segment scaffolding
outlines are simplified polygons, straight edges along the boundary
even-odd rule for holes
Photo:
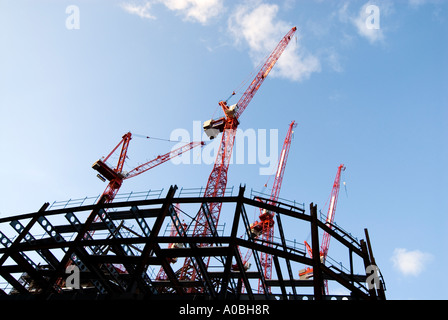
[[[127,297],[148,299],[233,300],[264,300],[343,299],[370,300],[385,299],[385,283],[376,265],[367,229],[365,229],[365,240],[359,240],[336,225],[331,228],[319,219],[316,205],[310,204],[308,211],[303,204],[283,201],[272,202],[253,192],[246,198],[245,187],[240,185],[237,195],[232,195],[233,189],[223,197],[201,197],[183,188],[176,196],[177,186],[171,186],[163,198],[161,191],[140,199],[122,198],[108,204],[102,196],[94,204],[87,204],[82,200],[78,206],[63,204],[59,206],[46,203],[37,212],[0,219],[0,299],[65,299],[87,298],[122,299]],[[207,237],[194,237],[189,230],[197,216],[188,214],[188,208],[207,210],[209,203],[222,202],[230,227],[215,229],[210,221],[206,221],[213,232]],[[253,237],[250,231],[250,220],[247,213],[252,208],[265,209],[275,214],[277,235],[269,244]],[[345,251],[348,263],[347,268],[328,259],[324,265],[319,258],[319,232],[328,232]],[[180,280],[174,262],[190,258],[199,276],[194,281]],[[299,237],[291,226],[296,222],[311,232],[311,244],[314,258],[307,257],[305,247],[291,238]],[[272,256],[274,275],[270,280],[264,276],[259,257],[261,252]],[[345,294],[325,295],[324,279],[343,287]],[[253,269],[245,268],[241,252],[252,251]],[[299,271],[305,268],[313,268],[312,277],[305,279],[299,277]],[[175,235],[167,234],[167,225],[177,227]],[[262,283],[263,293],[258,293],[258,280]],[[163,269],[164,277],[159,279],[156,272]],[[208,267],[204,263],[207,258],[211,261]]]

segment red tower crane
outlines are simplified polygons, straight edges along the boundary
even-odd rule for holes
[[[338,166],[337,173],[333,185],[330,197],[330,201],[329,205],[325,224],[332,230],[333,226],[336,210],[339,192],[340,188],[341,172],[346,170],[345,166],[342,164]],[[320,258],[322,263],[325,263],[327,256],[329,248],[331,236],[328,232],[324,232],[320,249]],[[311,276],[312,272],[312,268],[308,268],[305,270],[301,270],[300,274],[299,274],[301,278],[306,278]],[[312,256],[312,252],[311,248],[305,240],[305,245],[311,258]],[[326,279],[324,282],[327,294],[328,294],[328,284]]]
[[[139,175],[188,151],[198,146],[204,146],[205,142],[192,142],[169,152],[134,168],[128,172],[123,171],[123,167],[126,159],[130,141],[132,138],[132,134],[128,131],[122,138],[116,147],[112,150],[108,156],[97,161],[93,164],[92,168],[99,172],[98,177],[103,181],[109,180],[109,183],[102,195],[106,198],[105,203],[111,203],[114,199],[120,188],[123,183],[123,181]],[[106,162],[116,151],[121,145],[120,155],[117,164],[115,168],[111,168]],[[97,216],[94,221],[97,222],[101,217]],[[93,236],[93,230],[88,235]]]
[[[123,168],[127,154],[130,141],[133,135],[129,132],[124,135],[119,143],[111,152],[108,156],[97,161],[93,164],[92,168],[99,172],[98,178],[104,181],[108,180],[109,184],[108,185],[103,193],[106,197],[106,203],[112,202],[121,186],[123,181],[139,175],[190,150],[196,147],[205,145],[205,142],[192,142],[163,155],[160,155],[156,158],[141,165],[140,165],[128,172],[123,171]],[[121,146],[120,155],[116,167],[112,168],[106,164],[107,161],[116,151]]]
[[[293,120],[290,125],[283,145],[279,162],[270,198],[269,204],[275,205],[278,200],[288,157],[291,144],[293,130],[297,125]],[[262,228],[261,238],[266,245],[271,247],[274,233],[274,214],[266,210],[262,210],[259,217]],[[272,279],[272,256],[265,252],[260,254],[261,265],[263,269],[265,279]],[[258,292],[262,293],[263,288],[261,280],[259,280]]]
[[[283,145],[273,185],[273,188],[268,203],[274,205],[278,200],[283,179],[292,139],[293,130],[297,125],[295,121],[292,121],[288,129]],[[259,220],[250,225],[250,231],[255,238],[261,237],[263,243],[268,246],[272,246],[272,241],[274,233],[274,214],[266,210],[260,210]],[[260,259],[265,279],[272,279],[272,256],[265,252],[260,254]],[[243,261],[243,265],[248,266],[248,261],[251,256],[252,250],[249,250]],[[259,280],[258,292],[262,293],[263,289],[261,280]]]
[[[105,203],[111,203],[114,199],[120,188],[124,180],[137,176],[155,167],[196,147],[205,145],[205,142],[192,142],[161,156],[160,155],[156,158],[141,165],[140,165],[128,172],[124,172],[123,169],[127,155],[129,144],[132,138],[131,132],[127,132],[122,138],[115,148],[110,152],[108,156],[97,161],[93,164],[92,168],[99,172],[98,176],[103,182],[107,180],[110,182],[101,196],[105,196]],[[117,164],[115,168],[111,168],[106,162],[116,151],[121,145],[120,155]],[[126,272],[121,266],[115,265],[113,266],[120,272]],[[85,238],[93,237],[94,231],[86,233]],[[102,217],[96,216],[94,222],[96,222]],[[68,263],[71,264],[72,260]]]
[[[228,106],[226,101],[220,101],[219,104],[224,112],[225,116],[217,120],[209,120],[204,123],[204,129],[207,135],[212,139],[216,138],[221,131],[222,133],[222,138],[213,169],[209,177],[204,195],[204,197],[220,197],[224,196],[227,183],[227,174],[237,128],[239,124],[238,120],[255,95],[266,78],[288,45],[297,28],[293,27],[282,39],[263,65],[258,73],[236,105]],[[193,231],[193,235],[198,237],[210,235],[212,231],[207,221],[211,221],[215,229],[218,223],[222,205],[221,202],[209,203],[209,207],[205,210],[201,207],[197,217]],[[191,259],[186,258],[180,274],[180,279],[185,280],[195,280],[197,275]],[[207,267],[209,263],[209,258],[205,262]],[[207,246],[211,244],[202,244],[202,246]]]

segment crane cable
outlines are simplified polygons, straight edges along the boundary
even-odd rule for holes
[[[236,94],[243,93],[243,88],[245,88],[250,80],[254,78],[254,76],[258,73],[261,68],[261,67],[265,62],[267,59],[269,55],[269,53],[265,55],[263,59],[261,59],[257,66],[255,66],[251,72],[237,87],[233,92],[232,96]]]
[[[162,138],[152,137],[144,135],[138,134],[134,134],[132,135],[139,138],[150,139],[162,141],[177,143],[181,142],[183,141],[176,140],[166,139]]]

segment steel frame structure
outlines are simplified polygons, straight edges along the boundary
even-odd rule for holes
[[[366,240],[357,240],[337,226],[331,228],[317,217],[317,206],[311,203],[308,213],[302,208],[260,197],[245,198],[245,187],[240,186],[238,196],[210,197],[176,197],[177,186],[171,186],[164,198],[108,203],[104,195],[96,204],[70,208],[48,210],[49,203],[45,203],[39,211],[0,219],[0,282],[7,283],[0,291],[0,299],[111,299],[140,298],[144,299],[263,300],[275,299],[286,300],[300,300],[306,297],[318,300],[334,298],[363,299],[385,299],[385,285],[381,276],[379,287],[371,288],[365,283],[369,276],[366,272],[354,272],[353,259],[359,259],[366,268],[375,262],[367,229]],[[231,232],[221,235],[215,232],[206,237],[192,236],[180,221],[175,209],[176,204],[202,206],[207,210],[208,205],[219,202],[232,210]],[[251,238],[247,213],[250,207],[267,210],[275,214],[279,237],[270,244],[262,243]],[[335,266],[327,266],[321,263],[319,256],[319,232],[327,232],[348,251],[351,266],[349,272]],[[307,257],[305,251],[288,245],[282,222],[285,218],[299,221],[308,225],[311,232],[311,244],[314,258]],[[182,280],[171,265],[172,258],[191,259],[199,277],[193,280]],[[270,279],[265,278],[259,258],[261,252],[272,256],[276,278]],[[66,267],[71,260],[78,267],[81,284],[77,290],[69,286]],[[351,294],[341,296],[326,296],[324,290],[324,280],[337,282]],[[256,270],[245,271],[238,247],[254,251]],[[291,270],[301,266],[313,267],[313,280],[302,280]],[[174,223],[178,228],[176,236],[164,236],[162,227],[168,223]],[[162,267],[166,275],[163,280],[159,280],[151,273],[152,267]],[[119,229],[125,223],[132,224],[136,228],[126,234]],[[120,273],[110,266],[117,264],[124,266],[126,271]],[[237,237],[241,228],[247,231],[247,239]],[[255,288],[259,280],[265,291],[260,294]],[[205,264],[212,259],[217,262],[213,269]],[[239,266],[237,272],[231,268],[234,259]],[[169,243],[179,243],[183,246],[168,247]],[[305,287],[313,293],[300,293]],[[93,237],[84,236],[92,231],[96,231]],[[99,221],[94,221],[97,216],[105,216]],[[6,236],[15,232],[16,236]],[[192,292],[191,288],[201,288]]]

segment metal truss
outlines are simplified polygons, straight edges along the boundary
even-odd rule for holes
[[[65,299],[131,298],[162,299],[248,300],[300,300],[306,297],[313,299],[385,299],[383,278],[379,276],[377,287],[366,284],[370,274],[363,269],[360,273],[354,270],[354,260],[358,259],[364,267],[375,265],[367,229],[366,240],[359,241],[338,227],[330,228],[317,218],[317,207],[311,203],[308,214],[304,208],[280,202],[273,203],[261,197],[245,198],[245,187],[240,187],[238,196],[210,197],[176,197],[177,186],[172,186],[164,198],[108,203],[101,197],[96,204],[77,207],[48,210],[48,202],[37,212],[0,219],[0,281],[2,285],[0,299]],[[194,224],[196,217],[190,217],[190,223],[181,223],[175,205],[202,207],[206,213],[209,203],[224,203],[231,222],[230,232],[221,235],[215,230],[207,237],[193,237],[187,228]],[[251,207],[266,209],[275,214],[278,237],[268,244],[252,236],[247,211]],[[319,258],[319,232],[328,232],[348,253],[350,269],[321,263]],[[304,248],[290,245],[283,224],[284,219],[300,222],[309,228],[314,258],[307,257]],[[193,280],[179,280],[179,271],[172,262],[188,258],[193,264],[197,277]],[[274,279],[268,279],[264,276],[259,258],[261,252],[272,256]],[[350,293],[343,295],[326,296],[324,290],[324,280],[337,283]],[[254,268],[247,270],[240,252],[252,250]],[[70,266],[77,266],[79,285],[75,287],[68,281]],[[171,223],[178,228],[175,236],[164,236],[162,228]],[[297,269],[313,268],[313,276],[305,279],[299,277]],[[154,270],[162,268],[165,273],[164,279],[157,279]],[[262,285],[264,293],[258,293],[258,280]],[[205,261],[213,261],[208,267]],[[174,243],[179,245],[167,246]]]

